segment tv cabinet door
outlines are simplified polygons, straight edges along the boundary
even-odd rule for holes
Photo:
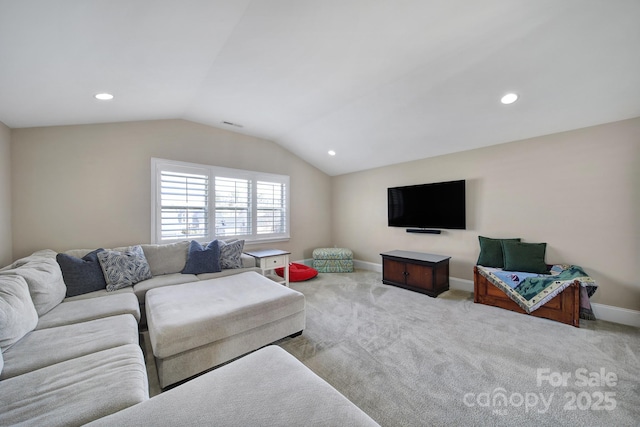
[[[434,271],[432,267],[424,265],[407,263],[406,266],[406,285],[411,287],[424,289],[425,291],[434,292],[433,273]]]
[[[383,258],[383,282],[391,284],[399,285],[403,286],[405,283],[405,263],[386,258]]]

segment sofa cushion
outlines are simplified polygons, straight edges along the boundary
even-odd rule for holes
[[[258,267],[252,266],[254,267],[245,267],[238,269],[226,269],[216,273],[205,273],[197,275],[197,280],[205,280],[224,277],[254,271],[262,274],[262,270]],[[252,256],[251,259],[255,260]]]
[[[128,287],[109,292],[106,288],[88,293],[65,298],[62,302],[75,301],[94,298],[99,297],[114,295],[122,293],[129,293],[133,295],[134,291],[132,287]]]
[[[242,268],[242,262],[241,257],[245,241],[243,240],[238,240],[230,241],[226,242],[221,240],[218,240],[220,251],[220,267],[223,269],[229,269]]]
[[[213,273],[221,271],[220,262],[220,251],[217,239],[203,247],[199,242],[192,240],[189,246],[187,261],[185,267],[182,271],[183,274],[194,274]]]
[[[96,319],[123,314],[129,314],[133,315],[136,321],[140,322],[140,310],[138,301],[134,294],[130,293],[125,293],[111,294],[107,296],[71,301],[66,301],[60,304],[48,313],[39,319],[36,329],[42,329],[89,321]]]
[[[23,277],[27,283],[34,305],[39,316],[41,316],[49,311],[59,304],[64,298],[66,294],[66,286],[63,279],[61,270],[55,259],[55,252],[51,251],[39,251],[39,252],[27,257],[18,260],[7,268],[0,271],[0,275],[18,275]]]
[[[144,252],[147,261],[149,265],[152,276],[156,276],[161,275],[181,272],[184,268],[187,260],[187,253],[189,246],[189,242],[187,240],[169,244],[146,244],[140,245]]]
[[[96,421],[90,426],[133,426],[150,425],[193,426],[197,425],[242,426],[379,426],[376,422],[330,385],[281,348],[276,346],[268,346],[165,392],[147,401]]]
[[[142,402],[148,399],[148,382],[143,355],[139,346],[135,344],[128,344],[65,361],[17,376],[0,381],[0,394],[2,405],[0,412],[0,425],[31,425],[62,426],[81,425]]]
[[[129,344],[139,344],[138,325],[133,315],[126,314],[47,329],[36,330],[29,333],[11,347],[4,352],[5,368],[0,375],[1,380],[19,375],[61,362],[111,348]]]
[[[152,277],[149,266],[142,249],[140,245],[129,247],[122,251],[108,250],[98,253],[98,258],[103,271],[108,291],[112,291],[129,286]]]
[[[197,281],[198,281],[198,277],[194,275],[188,274],[175,273],[152,277],[151,279],[142,281],[134,285],[133,289],[136,296],[141,304],[144,304],[145,300],[145,296],[148,290],[160,287],[175,285]]]
[[[15,269],[25,265],[31,261],[35,258],[47,258],[55,260],[57,253],[49,249],[44,249],[46,250],[41,250],[37,251],[26,257],[21,258],[13,262],[13,263],[2,268],[0,268],[0,272],[3,272],[9,270]]]
[[[257,259],[252,256],[242,253],[241,256],[241,260],[242,268],[252,268],[257,267]]]
[[[155,357],[164,358],[220,340],[287,317],[306,310],[304,295],[299,292],[281,285],[255,272],[247,272],[222,278],[200,281],[181,285],[149,290],[146,296],[146,311],[150,337]]]
[[[61,269],[67,289],[66,293],[66,297],[71,297],[107,288],[106,283],[102,269],[97,256],[98,253],[105,250],[101,248],[93,251],[80,258],[62,253],[57,254],[56,259]]]
[[[16,275],[2,275],[0,278],[0,348],[5,350],[35,328],[38,322],[38,315],[30,295],[28,285],[23,277]]]
[[[70,249],[72,250],[67,250],[62,253],[72,256],[79,258],[83,257],[94,250],[96,249]]]

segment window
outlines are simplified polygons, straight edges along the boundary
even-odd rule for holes
[[[192,239],[205,241],[217,238],[241,238],[248,241],[275,241],[289,238],[289,176],[194,164],[152,158],[152,243],[162,243],[187,239]]]

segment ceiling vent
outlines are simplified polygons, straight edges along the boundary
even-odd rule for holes
[[[227,121],[224,121],[220,122],[224,125],[229,126],[231,126],[239,128],[243,128],[243,125]]]

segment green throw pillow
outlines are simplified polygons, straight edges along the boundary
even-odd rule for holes
[[[502,268],[504,265],[502,243],[503,241],[516,242],[520,242],[521,238],[499,239],[495,239],[479,236],[480,250],[480,254],[477,263],[477,265],[488,267]]]
[[[504,255],[504,270],[513,271],[535,273],[543,274],[549,272],[545,261],[546,243],[528,243],[503,241],[502,244]]]

